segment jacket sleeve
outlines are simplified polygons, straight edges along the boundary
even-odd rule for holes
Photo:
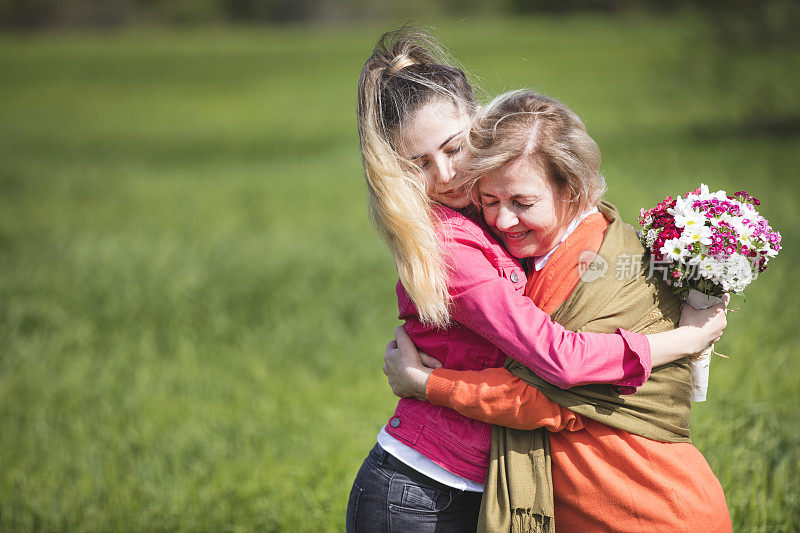
[[[584,428],[584,421],[581,416],[550,400],[536,388],[532,387],[503,368],[492,368],[479,371],[462,371],[440,368],[433,371],[428,380],[426,392],[428,399],[432,404],[448,407],[467,417],[488,423],[518,429],[528,430],[543,427],[553,433],[561,430],[576,431]]]
[[[452,318],[482,336],[505,353],[523,363],[543,379],[562,388],[592,383],[609,383],[619,386],[622,393],[632,393],[649,378],[651,367],[649,343],[644,335],[619,330],[614,334],[575,333],[554,322],[527,297],[516,289],[511,281],[499,275],[498,270],[487,257],[485,236],[478,234],[479,229],[453,224],[442,244],[451,263],[449,289],[453,304]]]

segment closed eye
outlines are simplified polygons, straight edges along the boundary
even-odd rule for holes
[[[446,151],[447,156],[452,156],[457,154],[462,151],[463,145],[464,144],[459,144],[458,146],[450,150]]]

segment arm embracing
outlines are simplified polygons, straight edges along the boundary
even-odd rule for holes
[[[433,371],[427,379],[426,396],[431,403],[448,407],[467,417],[502,426],[525,430],[543,427],[553,432],[564,430],[575,431],[584,428],[583,420],[580,416],[550,400],[536,388],[529,385],[503,368],[485,369],[481,371],[459,371],[441,368]]]
[[[453,303],[453,318],[487,339],[501,350],[527,366],[548,382],[563,388],[590,383],[609,383],[629,387],[636,387],[645,382],[651,370],[650,349],[646,336],[620,330],[615,334],[575,333],[554,322],[527,297],[516,289],[511,281],[499,276],[497,270],[486,257],[479,236],[470,232],[467,228],[455,227],[452,235],[442,243],[453,264],[450,276],[449,287]]]
[[[536,388],[532,387],[503,368],[490,368],[479,371],[462,371],[442,368],[438,360],[418,351],[401,325],[395,329],[396,339],[387,345],[383,370],[395,394],[401,397],[413,397],[455,410],[464,416],[489,423],[520,429],[532,429],[543,427],[551,431],[583,429],[584,425],[580,416],[550,400]]]

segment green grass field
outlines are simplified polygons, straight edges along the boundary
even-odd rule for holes
[[[394,271],[388,254],[368,225],[354,117],[356,76],[383,26],[335,29],[263,28],[0,35],[0,531],[83,531],[87,530],[340,531],[353,476],[395,403],[381,371],[383,350],[395,324]],[[762,199],[762,211],[784,235],[784,252],[745,296],[737,299],[719,350],[733,358],[713,361],[709,402],[694,406],[693,437],[723,484],[736,531],[795,531],[800,529],[800,355],[797,263],[800,136],[748,136],[726,122],[727,112],[693,93],[670,67],[679,45],[681,22],[638,19],[559,18],[439,23],[437,32],[491,93],[530,85],[565,101],[583,117],[602,150],[609,197],[632,222],[640,209],[706,182],[713,188],[745,189]]]

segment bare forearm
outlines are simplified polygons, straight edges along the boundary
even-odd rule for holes
[[[673,330],[647,335],[647,338],[650,344],[652,366],[657,367],[696,353],[698,341],[695,338],[699,335],[692,330],[690,326],[682,326]]]
[[[421,368],[409,369],[409,391],[412,396],[420,400],[427,401],[427,397],[426,390],[429,377],[433,370],[432,368],[425,367]]]

